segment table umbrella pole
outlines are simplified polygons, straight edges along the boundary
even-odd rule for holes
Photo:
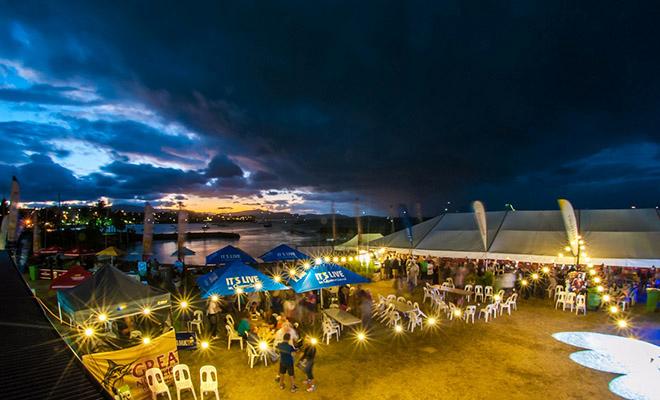
[[[240,294],[237,294],[238,305],[238,309],[239,313],[241,311],[241,307]]]
[[[323,296],[322,289],[320,289],[319,292],[320,301],[321,309],[323,309]]]

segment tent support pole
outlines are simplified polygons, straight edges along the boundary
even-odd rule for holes
[[[62,320],[62,314],[60,302],[58,300],[58,311],[60,323],[64,322]]]
[[[319,294],[320,300],[321,310],[323,310],[323,296],[322,289],[319,289]]]
[[[241,310],[241,305],[240,294],[237,294],[238,308],[239,313]]]

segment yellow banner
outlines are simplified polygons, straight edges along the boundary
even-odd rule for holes
[[[114,394],[115,390],[125,385],[129,386],[132,399],[150,399],[151,395],[145,379],[145,371],[153,367],[157,367],[161,369],[168,384],[173,384],[171,370],[179,361],[174,330],[171,331],[157,338],[151,340],[150,344],[142,344],[129,348],[115,351],[90,354],[82,357],[83,363],[90,372],[102,385],[109,393]]]

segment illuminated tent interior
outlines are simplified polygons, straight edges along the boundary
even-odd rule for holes
[[[568,243],[560,210],[541,211],[503,211],[487,212],[487,249],[485,249],[473,213],[447,213],[413,226],[412,254],[459,258],[475,258],[508,259],[526,262],[536,262],[566,264],[575,263],[575,257],[563,249]],[[590,263],[618,266],[645,267],[660,266],[660,215],[656,209],[624,209],[620,210],[575,210],[580,234],[584,239]],[[412,249],[405,229],[382,238],[370,241],[370,246],[406,253]],[[586,263],[584,256],[580,263]]]
[[[101,313],[106,313],[108,320],[142,313],[147,307],[151,312],[170,307],[170,293],[141,283],[112,266],[105,266],[100,269],[91,277],[72,289],[57,291],[57,297],[59,306],[63,314],[67,316],[76,323],[83,324],[91,318]]]

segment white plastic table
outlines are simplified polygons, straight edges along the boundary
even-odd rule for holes
[[[324,311],[326,315],[333,319],[343,326],[351,326],[356,325],[361,323],[361,320],[353,315],[347,312],[337,308],[332,308]]]

